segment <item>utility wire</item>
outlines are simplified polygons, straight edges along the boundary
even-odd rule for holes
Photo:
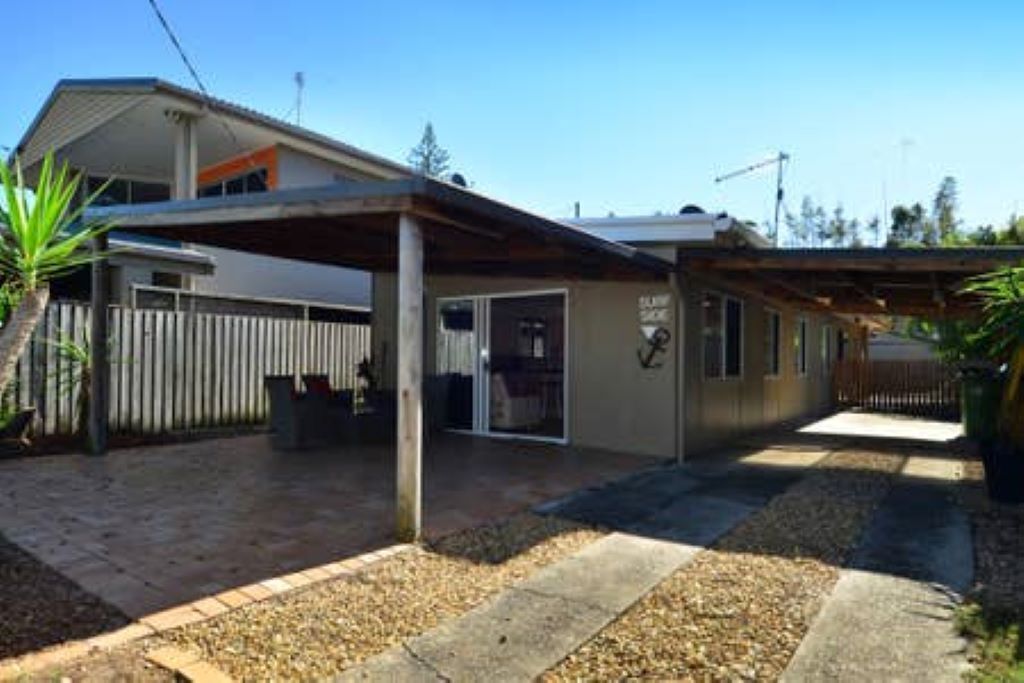
[[[255,166],[254,162],[245,150],[225,118],[217,112],[212,98],[197,70],[187,55],[174,31],[155,0],[147,0],[172,45],[194,81],[208,108],[213,112],[238,151],[240,155],[244,155],[250,166]]]

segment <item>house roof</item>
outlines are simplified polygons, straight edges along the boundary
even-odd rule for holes
[[[639,216],[618,216],[566,219],[569,223],[606,238],[635,245],[712,244],[721,240],[727,234],[753,246],[766,248],[772,245],[770,241],[758,233],[748,225],[725,213],[694,212],[688,213]]]
[[[199,92],[153,77],[132,78],[66,79],[59,81],[15,148],[15,154],[28,156],[23,162],[28,166],[34,164],[49,145],[41,145],[39,149],[33,149],[31,143],[65,95],[79,93],[110,96],[111,103],[106,108],[91,103],[75,116],[71,117],[79,122],[74,130],[84,133],[90,125],[98,125],[136,105],[140,96],[159,94],[175,98],[198,109],[233,118],[330,151],[360,160],[399,176],[409,175],[412,171],[406,166],[329,137],[219,98],[205,96]]]
[[[679,265],[688,272],[715,278],[809,309],[839,314],[898,315],[929,317],[964,317],[976,314],[979,310],[977,300],[960,292],[966,278],[992,271],[1004,266],[1024,263],[1024,247],[972,247],[968,248],[878,248],[796,249],[704,248],[679,250]]]
[[[321,187],[148,204],[93,208],[86,215],[115,220],[118,232],[139,233],[286,258],[378,271],[395,270],[397,262],[397,226],[400,213],[418,215],[424,226],[426,271],[438,273],[598,279],[665,280],[673,269],[672,264],[627,245],[608,240],[561,222],[551,220],[448,183],[419,176],[400,180],[336,184]]]

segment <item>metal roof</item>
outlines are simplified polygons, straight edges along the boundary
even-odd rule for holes
[[[214,97],[206,97],[202,93],[153,77],[130,77],[124,78],[80,79],[63,79],[58,82],[15,148],[14,153],[19,155],[61,93],[79,91],[145,94],[150,93],[163,93],[187,100],[196,105],[295,137],[323,147],[380,165],[402,174],[411,174],[412,170],[406,166],[305,128],[297,126],[229,101]]]
[[[147,233],[197,243],[354,267],[367,267],[357,261],[357,251],[368,255],[375,249],[391,258],[393,219],[403,212],[418,214],[433,225],[432,235],[442,244],[447,258],[514,267],[518,258],[526,259],[545,248],[565,250],[560,257],[546,254],[547,262],[570,270],[575,259],[582,265],[588,255],[650,276],[666,278],[674,265],[630,246],[596,236],[580,228],[543,217],[452,184],[420,176],[400,180],[344,183],[318,187],[135,205],[89,208],[87,217],[115,220],[118,231]],[[314,243],[308,249],[300,245],[304,234]],[[345,230],[328,230],[329,224],[344,225]]]

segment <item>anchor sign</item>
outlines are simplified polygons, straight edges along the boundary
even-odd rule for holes
[[[637,350],[637,356],[642,368],[648,369],[659,368],[664,364],[656,358],[667,351],[668,345],[672,337],[670,331],[664,327],[642,326],[641,331],[645,341],[645,347]]]

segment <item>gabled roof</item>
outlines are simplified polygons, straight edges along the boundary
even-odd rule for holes
[[[198,108],[210,110],[215,113],[239,119],[329,150],[357,158],[403,175],[412,174],[411,170],[406,166],[332,138],[261,113],[249,108],[218,98],[205,96],[201,93],[154,77],[133,78],[65,79],[58,82],[16,147],[15,154],[22,153],[62,94],[76,92],[105,93],[127,95],[165,94],[188,102]]]

